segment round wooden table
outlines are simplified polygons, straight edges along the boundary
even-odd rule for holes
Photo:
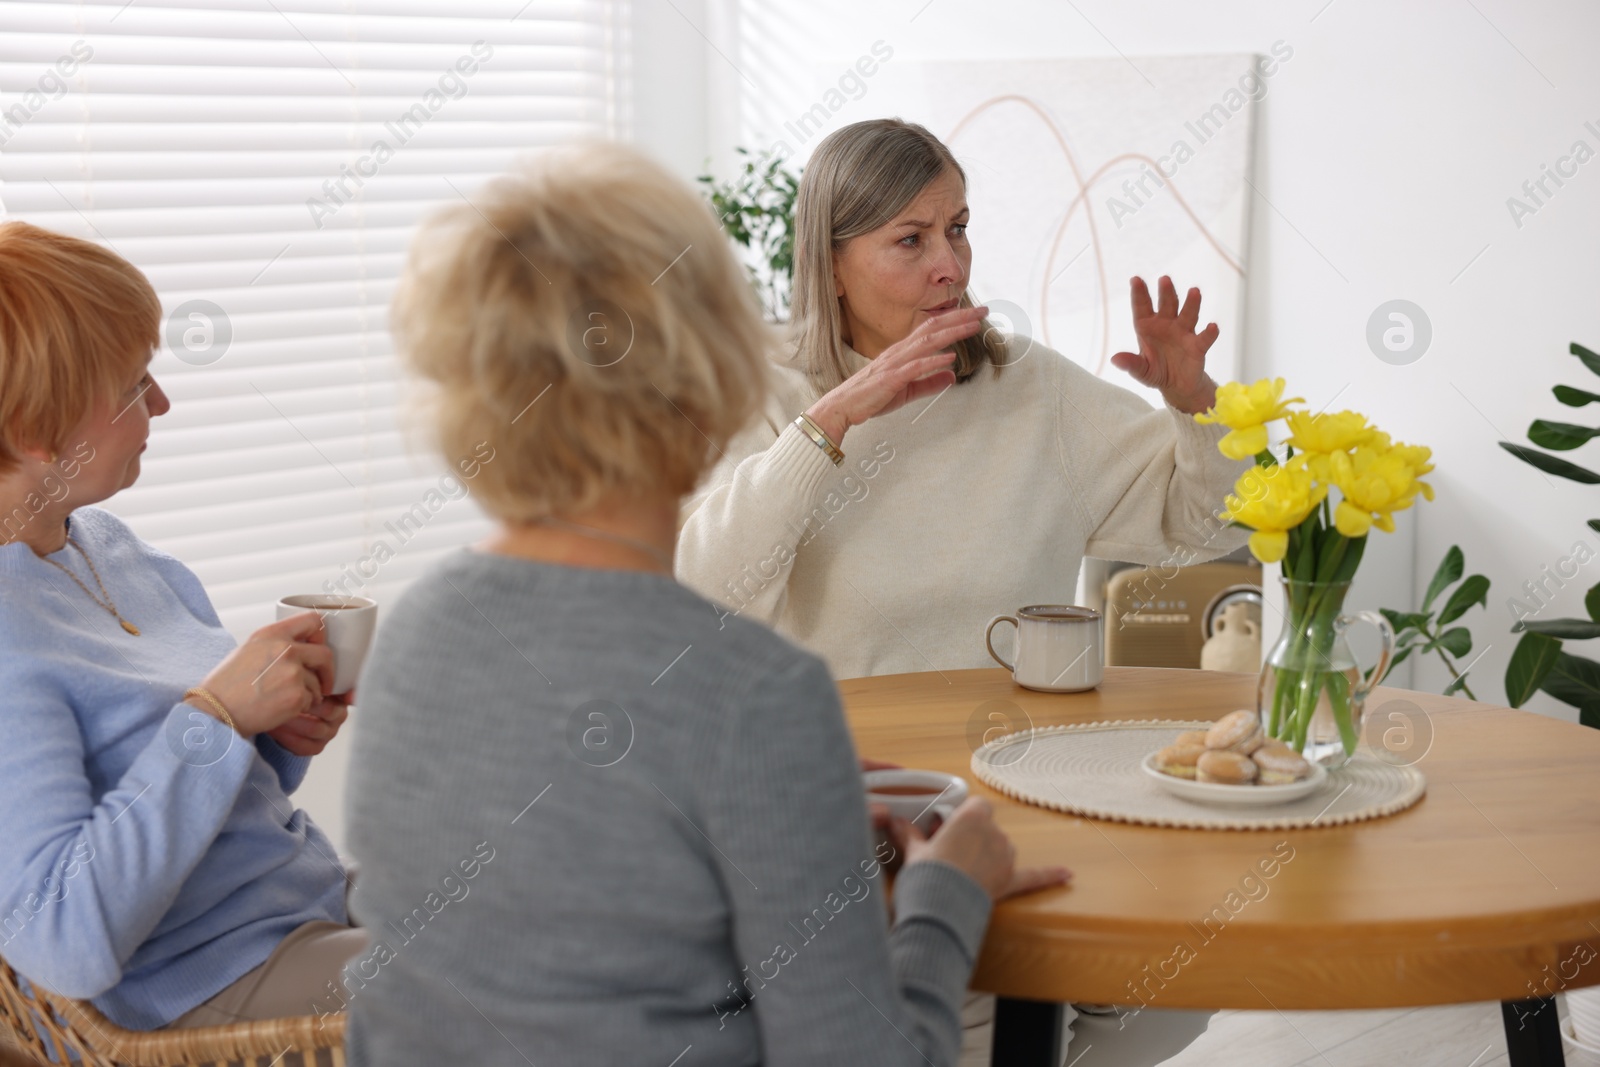
[[[1367,823],[1286,831],[1178,830],[1085,819],[1011,800],[976,781],[969,764],[975,745],[1020,727],[1131,719],[1213,719],[1254,704],[1255,675],[1148,668],[1107,668],[1099,690],[1054,695],[1021,688],[1001,669],[931,672],[846,680],[838,684],[860,754],[960,774],[992,802],[1024,865],[1065,864],[1076,873],[1070,886],[1008,901],[995,908],[971,985],[1002,997],[996,1025],[996,1064],[1059,1063],[1049,1031],[1059,1002],[1089,1002],[1158,1008],[1317,1009],[1375,1008],[1502,1000],[1513,1064],[1562,1063],[1553,994],[1600,980],[1600,731],[1523,711],[1382,686],[1369,699],[1367,738],[1383,738],[1427,776],[1427,796],[1406,812]]]

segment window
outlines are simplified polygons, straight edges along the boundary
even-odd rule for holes
[[[414,225],[438,204],[465,195],[527,151],[585,136],[627,137],[627,6],[600,0],[118,0],[106,3],[0,3],[0,201],[7,216],[107,244],[144,270],[162,297],[166,340],[152,367],[174,407],[155,423],[140,482],[107,503],[144,538],[197,571],[228,627],[239,636],[271,620],[271,605],[281,595],[337,588],[387,600],[444,552],[477,537],[487,526],[449,466],[430,457],[424,435],[410,432],[387,325],[389,302]]]

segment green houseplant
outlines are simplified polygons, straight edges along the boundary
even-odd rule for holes
[[[1401,612],[1386,608],[1379,609],[1395,631],[1397,651],[1384,677],[1415,651],[1421,654],[1436,653],[1450,672],[1452,679],[1443,692],[1446,697],[1462,691],[1469,700],[1477,699],[1468,685],[1466,669],[1458,669],[1458,662],[1472,650],[1472,633],[1464,626],[1449,626],[1474,606],[1486,607],[1490,581],[1485,575],[1475,574],[1464,578],[1464,556],[1460,547],[1452,545],[1433,574],[1419,611]],[[1434,604],[1456,582],[1460,582],[1436,613]]]
[[[745,161],[742,169],[731,179],[721,183],[708,173],[699,176],[698,181],[706,186],[706,195],[729,236],[745,253],[746,268],[768,319],[777,323],[787,319],[794,260],[794,208],[799,186],[799,176],[783,167],[780,157],[766,156],[755,158],[742,146],[735,150]]]
[[[1588,589],[1584,602],[1589,618],[1534,619],[1526,603],[1517,608],[1519,618],[1512,630],[1523,634],[1514,651],[1505,676],[1506,699],[1514,707],[1520,707],[1538,690],[1578,709],[1582,724],[1600,729],[1600,662],[1565,651],[1564,642],[1600,637],[1600,583]],[[1572,451],[1600,434],[1600,429],[1537,418],[1529,427],[1528,438],[1538,449],[1503,441],[1499,445],[1516,457],[1546,473],[1589,485],[1600,484],[1600,474],[1550,453],[1554,451]],[[1555,385],[1552,391],[1558,401],[1576,409],[1600,401],[1600,394],[1566,385]],[[1600,355],[1573,341],[1568,350],[1592,373],[1600,376]],[[1588,519],[1588,527],[1600,532],[1600,519]],[[1574,549],[1586,548],[1582,541]]]
[[[1523,633],[1506,670],[1505,685],[1509,704],[1518,708],[1540,690],[1578,710],[1581,724],[1600,730],[1600,662],[1565,651],[1564,642],[1600,637],[1600,582],[1588,589],[1583,602],[1589,618],[1538,619],[1531,617],[1544,607],[1543,597],[1530,597],[1532,604],[1512,600],[1518,619],[1512,631]],[[1537,418],[1528,428],[1529,441],[1547,451],[1502,441],[1500,447],[1543,472],[1586,485],[1600,484],[1600,474],[1550,453],[1574,450],[1600,434],[1600,429]],[[1586,1045],[1600,1043],[1600,987],[1564,991],[1575,1036]],[[1568,385],[1557,385],[1551,389],[1558,402],[1578,409],[1600,401],[1600,394]],[[1573,341],[1568,349],[1590,372],[1600,376],[1600,355]],[[1593,554],[1586,541],[1576,542],[1572,556],[1560,562],[1586,562]],[[1600,532],[1600,519],[1588,519],[1587,526]]]

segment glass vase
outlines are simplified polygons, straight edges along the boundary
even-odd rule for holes
[[[1384,676],[1395,650],[1395,635],[1387,619],[1375,612],[1342,613],[1350,582],[1304,582],[1283,579],[1285,628],[1266,658],[1259,679],[1257,706],[1266,735],[1281,739],[1303,755],[1330,768],[1341,766],[1353,756],[1360,738],[1365,701],[1376,681]],[[1369,683],[1351,652],[1345,636],[1348,627],[1358,621],[1370,623],[1380,631],[1380,656]]]

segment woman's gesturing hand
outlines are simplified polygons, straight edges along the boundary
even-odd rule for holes
[[[949,346],[978,332],[987,307],[953,309],[932,315],[899,342],[886,349],[873,360],[820,399],[806,412],[838,446],[842,444],[846,430],[875,416],[891,412],[916,399],[939,392],[955,383],[955,374],[950,368],[957,357]]]
[[[931,838],[925,838],[913,823],[899,818],[894,820],[894,835],[903,845],[907,866],[921,861],[938,860],[960,869],[980,885],[994,901],[1066,883],[1073,873],[1065,867],[1015,868],[1015,846],[994,822],[992,806],[983,797],[970,797],[956,809]]]
[[[258,629],[200,683],[226,707],[239,733],[247,738],[274,730],[321,705],[327,689],[333,684],[333,653],[324,642],[322,620],[316,612],[307,612]],[[202,703],[195,706],[210,712]]]
[[[1199,288],[1191,288],[1181,309],[1170,277],[1159,278],[1159,308],[1153,307],[1148,289],[1139,276],[1131,280],[1133,319],[1140,350],[1137,354],[1123,351],[1112,356],[1112,363],[1145,386],[1160,390],[1169,405],[1190,415],[1210,409],[1215,401],[1216,384],[1204,370],[1205,354],[1218,337],[1219,327],[1212,322],[1202,331],[1196,332],[1201,300]]]

